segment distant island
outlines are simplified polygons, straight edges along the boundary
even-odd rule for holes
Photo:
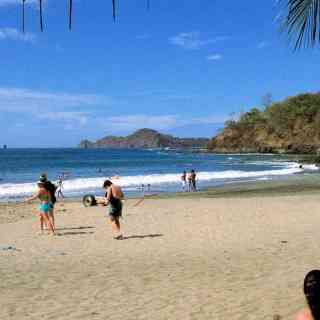
[[[80,141],[79,148],[107,148],[130,149],[149,149],[156,148],[179,149],[198,149],[207,148],[208,143],[210,139],[204,138],[180,138],[169,135],[162,134],[154,130],[145,128],[137,131],[130,135],[124,137],[114,136],[107,136],[94,142],[87,140]]]
[[[245,153],[249,152],[268,153],[316,154],[320,153],[320,93],[314,94],[302,94],[294,97],[290,97],[279,103],[273,103],[262,110],[257,108],[254,108],[240,116],[240,120],[227,121],[222,132],[215,137],[209,142],[208,147],[211,152],[222,153]]]

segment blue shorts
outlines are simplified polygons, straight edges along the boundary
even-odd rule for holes
[[[39,209],[41,213],[48,214],[50,209],[50,203],[44,203],[46,204],[41,204],[39,208]]]

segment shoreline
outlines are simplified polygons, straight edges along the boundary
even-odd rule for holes
[[[149,194],[126,198],[125,203],[133,203],[142,199],[147,200],[161,200],[170,199],[174,200],[185,199],[211,199],[209,198],[223,199],[254,198],[292,196],[320,194],[320,173],[311,173],[302,175],[295,175],[284,178],[264,181],[240,182],[213,187],[206,188],[197,192],[192,193],[186,192],[180,192]],[[29,219],[37,215],[38,205],[36,201],[30,204],[25,204],[18,202],[12,202],[0,202],[0,224],[16,222],[20,220]],[[66,198],[62,201],[58,201],[55,208],[55,212],[59,214],[64,212],[75,205],[83,207],[82,201],[82,197],[74,197],[70,198]],[[30,211],[34,214],[31,215],[26,212]]]
[[[222,198],[243,197],[252,196],[250,197],[280,195],[311,194],[320,193],[320,174],[312,173],[307,175],[295,175],[279,179],[259,181],[254,181],[240,182],[213,187],[206,188],[194,193],[179,192],[173,193],[163,193],[151,198],[184,198]]]

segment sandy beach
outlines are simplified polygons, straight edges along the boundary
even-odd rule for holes
[[[207,198],[203,196],[189,198],[147,199],[139,207],[133,207],[137,200],[126,200],[123,223],[125,241],[112,240],[110,228],[106,223],[104,207],[83,208],[80,202],[58,203],[56,215],[59,237],[37,235],[36,205],[0,205],[0,292],[1,300],[0,319],[222,319],[273,319],[276,314],[283,319],[293,319],[294,314],[305,305],[301,288],[304,275],[311,269],[319,267],[320,217],[319,193],[293,194],[257,196],[249,197]]]

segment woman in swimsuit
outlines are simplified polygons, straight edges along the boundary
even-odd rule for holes
[[[117,235],[113,237],[115,239],[119,240],[123,239],[123,235],[121,233],[120,228],[120,224],[119,220],[122,215],[122,205],[123,193],[120,187],[113,184],[110,180],[106,180],[103,185],[103,188],[106,189],[105,205],[109,205],[109,221],[112,227],[113,232]]]
[[[51,198],[50,193],[49,191],[45,189],[45,183],[41,181],[37,182],[38,190],[32,197],[26,199],[25,202],[31,203],[30,202],[36,199],[40,199],[39,214],[39,220],[41,233],[43,232],[43,228],[44,224],[45,223],[53,235],[54,235],[55,231],[51,221],[49,218],[49,214],[51,202]]]

